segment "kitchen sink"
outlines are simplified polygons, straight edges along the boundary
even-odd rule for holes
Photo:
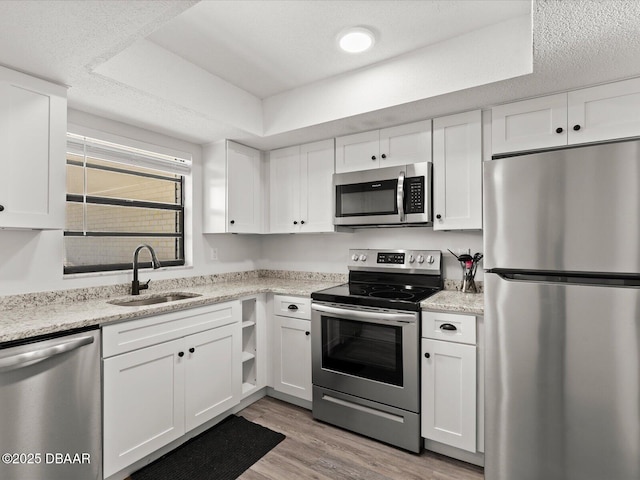
[[[134,299],[132,298],[116,299],[108,301],[107,303],[120,306],[131,306],[129,307],[150,305],[162,303],[167,303],[201,296],[200,294],[184,293],[179,293],[171,292],[173,293],[157,294]]]

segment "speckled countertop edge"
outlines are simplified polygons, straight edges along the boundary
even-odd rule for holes
[[[119,285],[52,292],[47,292],[0,297],[0,343],[86,327],[96,326],[228,301],[263,293],[302,296],[309,296],[312,292],[347,282],[347,276],[342,274],[327,274],[310,272],[273,271],[262,270],[254,271],[157,281],[152,283],[151,291],[136,298],[143,298],[159,293],[180,292],[200,295],[193,298],[168,303],[134,307],[126,307],[110,304],[107,300],[132,297],[127,295],[129,285]],[[483,315],[483,295],[464,293],[453,290],[443,290],[420,304],[423,309],[447,311]],[[455,287],[455,282],[447,281],[444,288]]]

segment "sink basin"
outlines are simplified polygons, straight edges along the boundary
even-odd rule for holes
[[[120,306],[128,306],[132,307],[149,305],[172,302],[202,296],[198,294],[184,293],[177,293],[174,292],[170,293],[146,296],[142,298],[130,298],[110,300],[107,303]]]

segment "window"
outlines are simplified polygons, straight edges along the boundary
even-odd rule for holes
[[[163,266],[184,265],[184,174],[189,171],[190,161],[79,136],[68,133],[67,142],[67,182],[64,273],[77,273],[122,270],[131,268],[134,249],[141,244],[148,244],[152,246]],[[141,267],[151,266],[150,259],[143,249],[140,258]]]

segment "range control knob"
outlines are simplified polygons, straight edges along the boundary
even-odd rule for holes
[[[360,260],[363,262],[366,261],[367,257],[365,254],[361,254],[360,256]]]
[[[408,261],[410,262],[408,263],[414,263],[415,259],[413,255],[409,255]]]
[[[418,255],[417,258],[418,263],[422,264],[424,261],[425,260],[423,255]]]
[[[359,255],[357,254],[353,254],[351,258],[352,258],[353,261],[358,261],[359,257]]]
[[[427,258],[427,263],[432,264],[433,264],[435,260],[433,256],[432,255],[428,255]]]

